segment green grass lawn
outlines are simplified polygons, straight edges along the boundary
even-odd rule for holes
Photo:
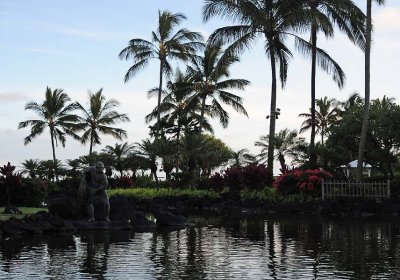
[[[47,211],[47,209],[45,208],[41,208],[23,207],[18,207],[21,212],[22,210],[22,214],[16,215],[18,214],[2,214],[4,211],[4,207],[0,207],[0,221],[4,221],[10,219],[10,218],[14,218],[21,219],[27,215],[33,214],[38,212],[41,211]]]

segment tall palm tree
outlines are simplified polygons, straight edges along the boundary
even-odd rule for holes
[[[157,108],[160,108],[163,84],[163,76],[166,75],[168,76],[172,71],[169,59],[187,60],[189,56],[194,54],[197,49],[204,44],[200,42],[204,39],[201,34],[183,28],[174,33],[174,29],[179,26],[182,21],[187,18],[181,13],[173,14],[168,11],[159,11],[158,24],[157,31],[153,31],[151,41],[137,38],[130,40],[128,46],[120,52],[119,57],[126,60],[133,59],[133,64],[125,75],[125,83],[149,63],[150,59],[159,59],[159,88]],[[157,123],[160,124],[160,113],[157,114]]]
[[[285,40],[288,35],[293,36],[305,45],[309,44],[291,32],[298,29],[302,26],[301,13],[296,12],[301,10],[302,1],[280,0],[206,0],[203,9],[203,19],[206,21],[215,16],[221,16],[239,23],[237,25],[218,28],[210,37],[209,41],[214,42],[224,42],[231,43],[227,50],[228,53],[235,54],[240,53],[251,46],[259,36],[263,37],[265,44],[265,48],[266,54],[270,61],[271,69],[271,77],[272,81],[271,86],[270,121],[269,134],[269,143],[273,143],[275,135],[275,124],[278,113],[276,106],[276,97],[277,61],[279,64],[279,74],[282,86],[284,86],[287,78],[288,61],[292,57],[292,53],[285,44]],[[273,172],[274,149],[274,145],[270,145],[268,152],[268,168],[271,173]]]
[[[206,109],[206,103],[207,99],[211,99],[210,110],[211,115],[219,117],[219,120],[223,127],[227,127],[229,120],[229,115],[222,107],[221,102],[233,108],[234,110],[247,116],[247,112],[243,106],[243,99],[227,90],[231,89],[244,90],[245,87],[251,83],[247,80],[243,79],[229,79],[230,74],[229,69],[235,62],[239,61],[237,57],[228,52],[223,51],[221,43],[208,43],[204,51],[203,55],[193,58],[191,65],[186,66],[189,75],[192,79],[193,86],[196,93],[193,99],[193,102],[201,101],[201,107],[199,129],[200,132],[203,127],[204,120]]]
[[[311,46],[302,44],[299,40],[297,46],[302,53],[311,57],[311,118],[310,157],[310,165],[316,166],[315,139],[315,129],[316,125],[315,120],[316,80],[316,70],[317,62],[324,71],[332,75],[333,80],[335,81],[339,88],[343,88],[345,76],[341,68],[328,54],[318,55],[324,51],[317,48],[317,36],[320,31],[327,37],[333,37],[335,26],[345,33],[351,41],[363,49],[365,47],[364,24],[365,14],[350,0],[314,0],[312,1],[304,0],[303,11],[309,20],[306,21],[311,34],[310,42]]]
[[[80,117],[80,125],[84,131],[80,141],[84,144],[89,141],[90,145],[89,151],[89,155],[92,153],[93,145],[97,145],[101,144],[100,138],[100,134],[110,135],[119,140],[127,137],[127,132],[123,129],[112,127],[116,124],[122,122],[128,122],[130,118],[125,114],[121,114],[114,110],[120,103],[114,99],[106,100],[105,96],[102,93],[103,89],[101,89],[95,93],[89,92],[89,106],[86,110],[80,103],[77,103],[78,109],[83,113],[83,117]]]
[[[275,153],[274,157],[281,162],[285,162],[285,155],[290,157],[295,158],[296,150],[298,146],[304,142],[304,138],[298,136],[297,130],[290,130],[287,128],[279,131],[276,135],[274,141],[274,149]],[[269,146],[270,148],[269,141],[270,139],[268,135],[260,136],[259,140],[255,142],[255,146],[261,147],[261,152],[257,156],[260,162],[264,162],[268,160]]]
[[[64,148],[65,146],[66,139],[65,135],[67,134],[73,137],[74,139],[79,140],[79,136],[75,133],[80,127],[78,123],[78,116],[71,113],[79,107],[76,103],[67,103],[71,101],[66,93],[61,89],[55,89],[53,92],[48,86],[45,93],[45,100],[40,104],[33,102],[26,103],[25,110],[31,110],[39,115],[40,119],[29,120],[18,123],[18,129],[24,128],[31,125],[31,133],[24,140],[25,145],[29,144],[33,139],[42,134],[46,127],[49,127],[51,141],[54,165],[57,167],[57,162],[55,152],[55,147],[58,143],[59,140]],[[57,168],[55,168],[55,173],[56,179],[58,182],[58,175]]]
[[[303,117],[307,118],[302,124],[300,130],[300,134],[312,128],[314,123],[316,129],[316,133],[319,133],[321,137],[321,145],[324,146],[324,138],[326,134],[329,127],[337,121],[341,114],[339,106],[339,102],[334,99],[329,99],[325,96],[324,98],[317,99],[316,102],[318,109],[314,111],[315,121],[312,118],[312,112],[299,114],[299,117]]]
[[[122,144],[117,143],[113,146],[107,145],[103,150],[104,153],[110,155],[114,160],[114,168],[119,172],[121,177],[123,176],[123,172],[126,168],[126,159],[133,150],[134,146],[129,144],[126,142]]]
[[[371,52],[372,30],[372,1],[376,2],[379,5],[383,5],[385,1],[383,0],[367,0],[366,15],[367,15],[366,30],[366,36],[365,59],[365,93],[364,100],[365,98],[364,107],[364,112],[360,140],[358,154],[358,160],[356,176],[356,181],[360,182],[362,178],[364,157],[364,153],[366,141],[368,126],[369,113],[370,101],[370,60]]]

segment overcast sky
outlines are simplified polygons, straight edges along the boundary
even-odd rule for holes
[[[23,138],[29,134],[29,129],[18,130],[17,126],[20,121],[37,118],[32,112],[24,111],[24,105],[30,101],[42,102],[46,87],[61,88],[74,100],[86,104],[88,90],[95,92],[104,87],[103,94],[108,98],[114,98],[121,102],[119,112],[128,114],[132,122],[119,125],[128,131],[128,142],[133,143],[148,137],[148,125],[144,123],[144,118],[156,105],[156,99],[147,99],[147,90],[158,85],[158,62],[154,61],[125,85],[123,78],[131,63],[118,59],[118,54],[132,37],[150,40],[151,31],[157,28],[158,9],[184,13],[188,19],[180,26],[203,33],[206,38],[215,29],[227,24],[217,18],[203,24],[201,17],[202,0],[177,0],[173,1],[157,0],[138,1],[134,0],[73,0],[65,1],[43,0],[0,0],[0,164],[10,163],[17,165],[29,158],[48,159],[52,157],[49,133],[44,133],[27,146],[23,145]],[[252,50],[241,56],[241,62],[233,66],[231,77],[248,79],[252,84],[243,92],[238,92],[245,100],[244,105],[249,114],[249,119],[232,111],[229,127],[225,130],[215,121],[215,136],[220,138],[235,150],[246,148],[257,154],[254,144],[260,135],[267,134],[268,122],[265,117],[269,114],[270,96],[270,76],[269,63],[263,51],[263,42],[261,38]],[[384,7],[373,6],[374,26],[372,58],[371,91],[372,99],[386,95],[400,100],[400,80],[398,66],[400,62],[400,0],[387,0]],[[318,43],[342,66],[347,78],[345,86],[341,91],[325,73],[317,72],[317,99],[324,96],[344,100],[353,92],[364,93],[364,54],[341,34],[336,33],[335,37],[327,41],[321,36]],[[299,129],[302,121],[297,115],[308,111],[310,104],[310,61],[297,54],[290,39],[287,44],[292,48],[294,56],[289,66],[287,87],[278,90],[277,105],[281,110],[281,115],[277,122],[277,131],[284,128]],[[62,160],[78,157],[89,152],[89,147],[68,138],[66,148],[58,147],[55,154]],[[103,144],[94,148],[99,151],[106,145],[114,145],[116,141],[109,137],[103,137]],[[357,4],[365,11],[365,0],[356,0]]]

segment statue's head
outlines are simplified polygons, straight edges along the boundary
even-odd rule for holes
[[[104,171],[104,166],[103,162],[99,161],[98,160],[95,164],[96,169],[97,173],[103,173]]]

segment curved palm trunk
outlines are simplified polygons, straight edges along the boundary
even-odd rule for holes
[[[156,138],[160,137],[159,136],[160,126],[160,108],[162,92],[163,76],[163,62],[161,59],[160,63],[159,76],[159,86],[158,95],[157,112],[157,117],[156,134]]]
[[[51,140],[52,148],[53,159],[54,169],[56,181],[56,182],[60,181],[58,179],[58,174],[56,158],[55,153],[54,137],[53,128],[50,127]]]
[[[315,168],[317,164],[317,157],[315,147],[315,138],[316,132],[315,125],[316,127],[315,113],[316,91],[316,61],[317,35],[317,31],[314,23],[311,28],[311,36],[312,52],[312,56],[311,79],[311,126],[310,149],[310,157],[309,162],[311,168]]]
[[[268,148],[267,167],[268,171],[272,174],[273,174],[274,149],[275,147],[274,141],[275,135],[276,112],[276,72],[275,51],[273,45],[272,39],[268,41],[270,41],[270,55],[271,69],[272,77],[271,94],[270,117],[269,137],[268,142]]]
[[[371,15],[372,3],[371,5],[372,0],[367,0],[367,15],[366,38],[365,61],[365,99],[363,120],[359,146],[358,155],[358,163],[357,165],[356,180],[358,184],[362,180],[362,176],[365,146],[368,127],[369,112],[370,102],[370,62],[371,40],[371,34],[372,30]]]

